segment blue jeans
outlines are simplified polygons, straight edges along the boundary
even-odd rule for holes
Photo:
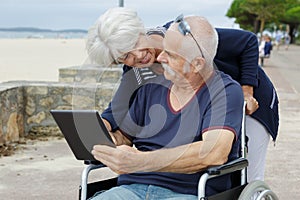
[[[157,186],[152,185],[136,184],[132,184],[130,185],[123,185],[116,187],[114,187],[109,190],[102,192],[101,191],[95,194],[90,200],[159,200],[163,199],[166,200],[197,200],[197,196],[177,193],[165,188]]]

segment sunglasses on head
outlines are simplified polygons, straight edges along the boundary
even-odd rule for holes
[[[174,22],[176,23],[180,23],[178,25],[178,29],[181,34],[185,36],[189,34],[190,34],[193,39],[197,45],[202,57],[204,58],[204,55],[200,46],[196,39],[194,37],[192,33],[191,32],[190,27],[187,21],[184,20],[184,17],[182,13],[181,15],[180,15],[176,18]]]

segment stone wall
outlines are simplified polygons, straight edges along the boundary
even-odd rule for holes
[[[18,141],[20,136],[21,138],[24,134],[24,107],[23,88],[20,84],[16,82],[15,84],[1,84],[0,89],[0,145],[9,141]]]
[[[118,87],[118,81],[122,72],[121,68],[106,70],[99,68],[89,66],[83,70],[81,66],[79,67],[63,68],[60,72],[60,82],[36,82],[14,81],[2,83],[0,85],[0,145],[11,142],[19,141],[19,138],[31,134],[38,134],[47,135],[56,134],[60,132],[49,111],[52,109],[73,109],[96,110],[101,111],[106,108],[112,97],[116,88]]]
[[[121,67],[104,67],[93,65],[80,65],[82,66],[77,66],[62,68],[59,69],[59,82],[74,82],[79,83],[77,82],[84,83],[116,83],[119,79],[121,76],[123,71]]]

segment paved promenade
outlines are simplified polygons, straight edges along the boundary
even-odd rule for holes
[[[299,79],[300,75],[300,46],[291,46],[287,52],[282,46],[278,52],[275,47],[270,59],[266,60],[264,68],[276,87],[279,96],[280,106],[280,123],[278,140],[275,142],[275,147],[273,142],[270,143],[267,157],[266,182],[271,188],[274,191],[278,194],[280,200],[296,200],[300,199],[300,193],[298,188],[300,187],[300,133],[300,83]]]
[[[84,165],[82,162],[76,160],[70,151],[64,139],[49,139],[49,141],[38,141],[30,142],[26,145],[13,156],[0,158],[0,197],[4,199],[21,199],[25,200],[42,199],[48,200],[59,199],[78,199],[78,187],[80,183],[80,175]],[[264,68],[276,87],[279,96],[280,104],[280,131],[278,139],[275,144],[271,141],[268,149],[266,173],[266,182],[277,195],[283,200],[296,200],[300,199],[300,193],[298,189],[300,186],[300,144],[300,83],[299,79],[300,75],[300,46],[291,46],[289,50],[285,52],[284,48],[278,51],[274,48],[270,59],[266,59]],[[113,176],[112,173],[106,170],[91,173],[91,179],[95,179],[95,177]]]

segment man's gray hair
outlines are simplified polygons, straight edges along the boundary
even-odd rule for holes
[[[113,63],[121,56],[126,53],[132,50],[137,42],[140,35],[145,33],[145,29],[142,20],[138,17],[136,12],[130,9],[122,7],[116,7],[108,10],[102,15],[99,18],[93,26],[89,29],[87,37],[86,46],[87,52],[91,62],[101,65],[107,66]]]
[[[218,35],[216,30],[209,22],[206,18],[198,16],[189,16],[185,18],[189,23],[191,26],[191,31],[195,37],[201,48],[206,61],[208,66],[213,66],[213,60],[216,54],[218,45]]]

